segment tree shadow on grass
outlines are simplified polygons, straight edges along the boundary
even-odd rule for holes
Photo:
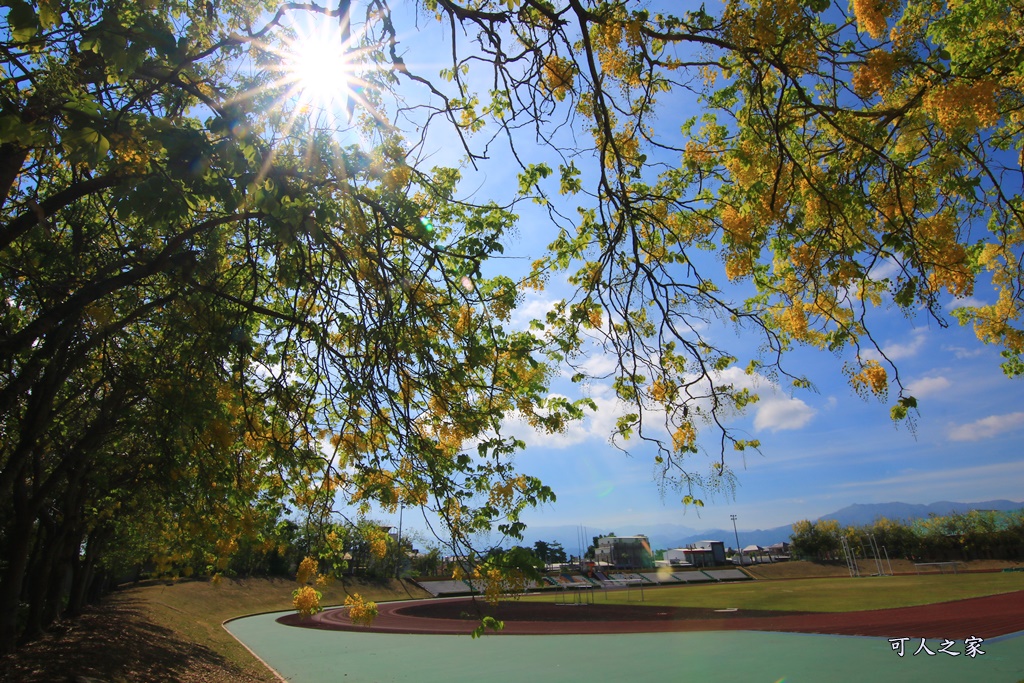
[[[185,681],[232,681],[246,678],[238,667],[207,647],[186,641],[180,635],[149,620],[134,599],[124,598],[116,600],[108,599],[101,605],[90,607],[80,618],[59,622],[43,638],[22,646],[17,653],[0,659],[0,681],[35,683],[96,679],[105,683]]]

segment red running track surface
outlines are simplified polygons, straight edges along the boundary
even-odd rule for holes
[[[805,613],[740,610],[725,612],[699,608],[677,608],[655,607],[640,604],[616,605],[596,603],[588,605],[557,605],[550,603],[511,601],[494,608],[479,600],[467,599],[450,599],[378,604],[379,615],[370,628],[352,624],[346,608],[331,609],[309,618],[289,615],[277,619],[283,624],[320,629],[400,633],[445,634],[469,634],[479,623],[482,616],[489,614],[504,621],[503,635],[677,632],[727,630],[750,630],[847,635],[963,640],[971,636],[986,639],[1024,631],[1024,591],[1011,593],[922,606],[842,613]]]

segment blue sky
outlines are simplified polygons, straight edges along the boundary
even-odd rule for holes
[[[845,357],[812,348],[794,349],[787,361],[814,382],[815,389],[790,391],[764,380],[756,384],[736,366],[725,373],[739,385],[747,383],[762,399],[731,425],[762,441],[761,453],[728,454],[738,480],[734,495],[713,495],[703,509],[684,511],[676,491],[662,491],[655,478],[652,450],[636,443],[629,458],[607,442],[616,417],[627,411],[616,399],[609,383],[591,383],[588,393],[600,410],[562,435],[537,434],[522,425],[515,430],[529,445],[516,462],[523,471],[539,476],[556,490],[558,502],[527,515],[527,522],[537,525],[568,524],[615,528],[632,525],[639,534],[647,524],[674,523],[697,528],[728,528],[730,514],[737,514],[740,528],[767,528],[826,514],[853,503],[891,502],[928,503],[940,500],[979,501],[1001,498],[1020,500],[1024,482],[1024,462],[1019,457],[1019,440],[1024,434],[1024,408],[1021,379],[1010,380],[1000,371],[998,350],[981,344],[970,328],[942,327],[923,314],[909,321],[900,310],[877,309],[875,333],[888,357],[896,362],[907,391],[921,402],[915,433],[890,421],[887,403],[857,397],[841,371]],[[554,280],[545,292],[527,295],[513,322],[524,326],[531,317],[540,317],[555,300],[572,292]],[[546,240],[542,221],[524,220],[517,247],[529,258],[541,255]],[[749,341],[719,330],[715,338],[742,357],[754,352]],[[552,389],[573,399],[584,394],[562,374]],[[586,359],[593,369],[613,367],[611,357],[595,352]],[[718,455],[713,434],[705,445],[710,456]],[[693,455],[694,468],[705,469],[708,459]],[[987,292],[977,291],[977,300],[994,300]]]
[[[762,399],[731,425],[762,441],[761,453],[728,454],[738,479],[734,494],[708,497],[705,508],[684,510],[677,492],[662,490],[655,478],[652,450],[636,443],[629,458],[607,442],[616,418],[626,411],[616,400],[609,383],[593,382],[586,391],[600,410],[558,436],[538,434],[510,419],[508,426],[528,444],[517,460],[519,470],[539,477],[555,490],[559,501],[528,513],[524,520],[533,525],[581,524],[591,528],[628,528],[642,534],[646,526],[669,523],[698,528],[729,528],[729,515],[737,514],[740,529],[767,528],[823,515],[853,503],[1018,500],[1024,498],[1024,460],[1017,455],[1024,432],[1023,379],[1009,380],[1000,371],[998,350],[979,343],[970,328],[960,328],[953,319],[945,329],[923,314],[909,320],[899,309],[883,307],[874,311],[874,334],[890,359],[896,362],[908,393],[920,399],[916,433],[891,423],[888,403],[861,400],[848,385],[841,367],[853,357],[804,347],[791,352],[787,363],[814,382],[816,390],[792,393],[765,380],[751,387]],[[544,210],[525,203],[516,208],[521,216],[518,233],[506,246],[506,257],[491,264],[490,274],[523,275],[556,234]],[[479,163],[479,172],[464,166],[463,198],[478,202],[508,200],[516,190],[516,165],[509,154],[492,145],[490,159]],[[414,71],[430,77],[447,64],[428,60],[447,39],[433,21],[420,18],[415,30],[400,35],[406,61]],[[527,292],[511,323],[525,330],[531,318],[541,318],[554,302],[573,293],[563,279],[555,277],[543,293]],[[437,127],[422,150],[432,165],[459,165],[461,149]],[[656,124],[672,132],[697,109],[693,100],[681,92],[668,99]],[[722,328],[707,332],[741,359],[753,355],[751,341]],[[528,162],[558,163],[526,137],[519,138],[520,155]],[[583,395],[564,373],[557,376],[551,389],[574,399]],[[611,358],[596,349],[585,360],[592,369],[611,368]],[[725,371],[742,387],[753,381],[737,367]],[[973,300],[993,303],[993,293],[980,286]],[[694,468],[703,471],[710,460],[693,455]],[[489,137],[485,131],[470,142],[480,145]],[[718,455],[715,443],[705,443],[711,457]],[[405,525],[417,526],[407,511]],[[583,132],[576,139],[587,142],[590,134]],[[959,302],[946,301],[947,313]],[[719,269],[716,284],[726,282]]]

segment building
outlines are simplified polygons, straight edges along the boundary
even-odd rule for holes
[[[723,541],[705,540],[696,542],[687,547],[694,549],[710,550],[711,554],[711,566],[724,565],[726,561],[725,549],[725,545]]]
[[[607,567],[637,569],[654,567],[653,555],[648,538],[644,534],[634,536],[606,536],[598,537],[593,559],[598,563],[604,563]]]
[[[686,547],[667,550],[664,555],[665,559],[671,564],[678,565],[688,564],[697,567],[709,567],[725,564],[725,551],[724,542],[718,541],[699,541]]]
[[[711,557],[712,551],[708,549],[680,548],[665,550],[664,556],[665,560],[671,565],[677,566],[684,565],[699,567],[712,566]]]

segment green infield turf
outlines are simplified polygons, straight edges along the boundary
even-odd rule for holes
[[[1024,573],[975,573],[960,574],[847,578],[803,579],[780,581],[749,581],[715,584],[644,587],[643,600],[650,605],[682,607],[729,608],[823,612],[846,612],[922,605],[1024,590]],[[614,603],[639,602],[641,593],[635,589],[628,591],[622,589],[601,591],[595,596],[596,600]],[[560,602],[563,598],[558,592],[521,598],[525,600]]]

